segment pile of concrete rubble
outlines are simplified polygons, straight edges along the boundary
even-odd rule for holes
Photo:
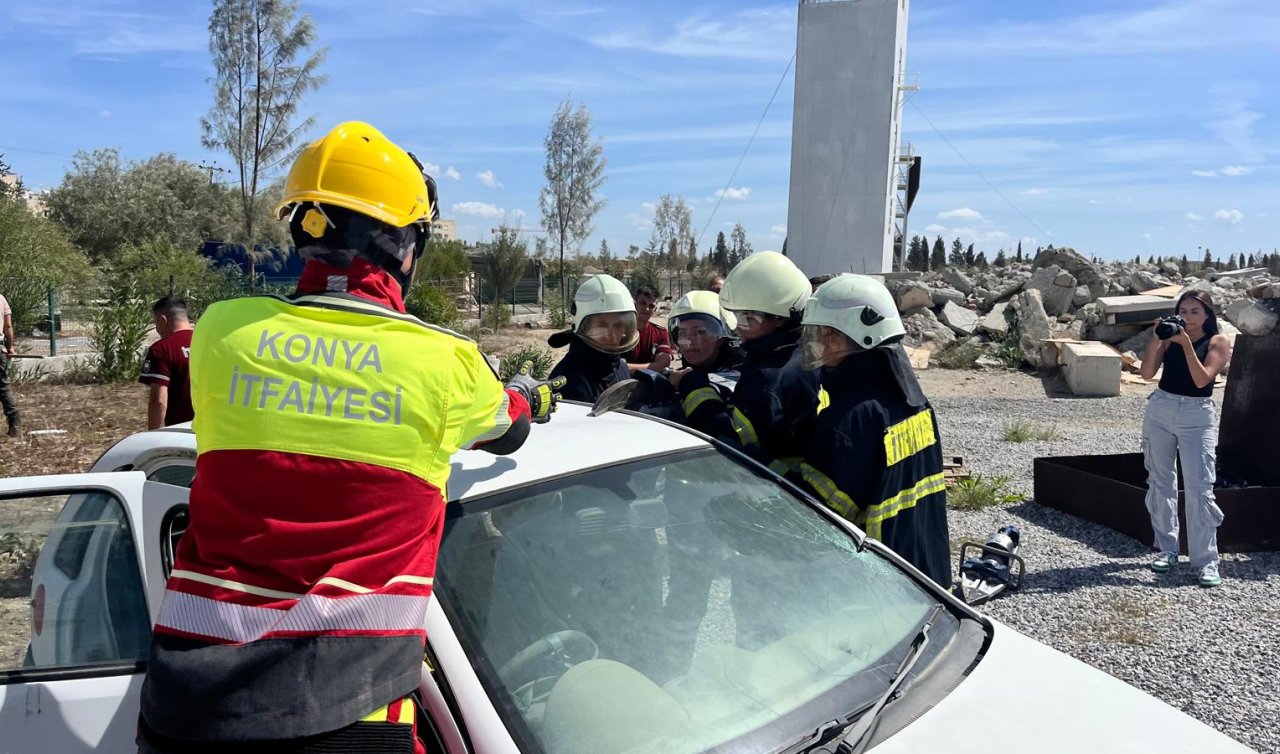
[[[1280,279],[1261,269],[1222,271],[1206,268],[1184,277],[1172,262],[1158,265],[1113,262],[1097,265],[1070,248],[1048,248],[1039,253],[1032,262],[964,271],[952,268],[910,277],[888,276],[886,283],[896,300],[908,332],[906,346],[934,351],[959,339],[987,349],[1010,338],[1011,328],[1024,361],[1035,369],[1051,369],[1059,366],[1059,344],[1065,341],[1099,341],[1116,347],[1121,353],[1142,354],[1151,336],[1152,319],[1172,313],[1176,298],[1187,289],[1200,287],[1212,295],[1223,332],[1232,338],[1240,332],[1263,336],[1275,328],[1280,317]],[[978,364],[994,362],[983,356]]]

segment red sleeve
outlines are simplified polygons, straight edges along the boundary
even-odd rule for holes
[[[654,346],[655,354],[661,353],[674,356],[676,352],[674,348],[671,347],[670,342],[669,330],[667,328],[657,327]]]
[[[168,385],[170,381],[170,366],[160,347],[160,341],[150,347],[142,364],[139,382],[146,384],[157,384]]]

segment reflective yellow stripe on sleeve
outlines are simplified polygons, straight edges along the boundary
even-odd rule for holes
[[[740,443],[745,446],[759,446],[759,438],[750,420],[737,408],[733,407],[730,411],[730,421],[738,437]]]
[[[807,463],[802,463],[798,468],[804,480],[814,489],[825,504],[844,518],[857,522],[861,512],[858,506],[847,494],[840,490],[834,481],[828,476]]]
[[[915,506],[921,499],[945,489],[945,478],[941,472],[921,479],[913,487],[906,489],[867,510],[866,529],[868,536],[881,540],[883,522]]]
[[[821,414],[825,409],[829,407],[831,402],[829,393],[821,386],[818,393],[818,404],[816,414]]]
[[[909,457],[935,444],[937,440],[934,430],[932,409],[924,409],[911,417],[887,428],[884,438],[884,445],[886,457],[886,466],[892,466]]]
[[[407,697],[395,702],[384,706],[362,718],[359,722],[384,722],[407,725],[414,723],[415,708],[411,699]],[[392,715],[392,707],[397,707],[395,716]]]
[[[719,401],[723,401],[718,391],[711,387],[701,387],[690,392],[682,401],[682,407],[686,416],[690,416],[700,407],[705,403],[712,400]]]

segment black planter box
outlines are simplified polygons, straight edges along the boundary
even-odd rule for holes
[[[1047,457],[1034,459],[1034,489],[1036,502],[1109,527],[1148,545],[1153,543],[1154,537],[1145,503],[1146,489],[1146,473],[1141,453],[1112,455]],[[1218,530],[1218,547],[1221,552],[1247,552],[1280,550],[1280,486],[1253,486],[1215,489],[1215,499],[1224,514],[1224,521]],[[1185,498],[1179,481],[1180,547],[1186,555]]]

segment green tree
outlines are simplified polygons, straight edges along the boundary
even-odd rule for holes
[[[1022,245],[1021,239],[1019,241],[1016,249],[1015,260],[1020,263],[1024,260]]]
[[[929,265],[931,270],[940,270],[946,266],[946,249],[940,235],[938,235],[935,240],[932,249]]]
[[[729,260],[730,258],[730,251],[724,234],[721,230],[717,235],[716,241],[710,256],[712,266],[722,274],[726,274],[730,268]]]
[[[85,250],[95,263],[110,263],[124,246],[158,239],[195,253],[204,240],[225,240],[235,221],[234,197],[225,187],[210,182],[206,173],[196,165],[164,152],[139,162],[122,163],[115,148],[78,152],[59,186],[49,191],[45,199],[48,216],[64,228],[73,242]]]
[[[665,262],[670,266],[680,268],[684,267],[680,254],[694,241],[692,222],[692,210],[683,197],[664,194],[660,197],[654,212],[651,240],[655,241],[659,248],[666,250]]]
[[[964,253],[964,262],[966,266],[973,267],[976,263],[976,256],[973,242],[970,243]]]
[[[600,140],[592,134],[590,113],[584,104],[574,109],[572,102],[567,98],[562,101],[553,118],[544,142],[545,154],[544,174],[547,182],[540,195],[542,223],[552,243],[559,249],[560,301],[568,301],[567,280],[564,258],[566,247],[576,247],[592,233],[592,220],[605,204],[604,200],[596,200],[596,196],[605,180],[604,171],[607,163]]]
[[[202,143],[208,149],[228,152],[236,166],[239,188],[240,220],[237,239],[251,249],[260,240],[257,231],[262,210],[260,189],[296,152],[295,146],[302,134],[313,126],[314,118],[297,119],[304,93],[317,89],[327,78],[317,73],[327,48],[311,50],[317,36],[310,16],[298,14],[298,4],[289,0],[215,0],[209,22],[209,48],[213,58],[214,105],[201,121]],[[255,276],[255,255],[250,253],[248,269],[251,287]]]
[[[488,310],[493,319],[487,321],[496,329],[509,321],[509,310],[506,304],[515,292],[517,284],[523,276],[528,263],[527,244],[519,238],[518,230],[504,221],[496,230],[493,242],[488,245],[483,256],[486,281],[493,287],[494,293],[493,305]]]
[[[467,253],[469,248],[466,243],[458,240],[433,240],[428,241],[415,273],[418,278],[431,280],[438,284],[446,280],[454,279],[468,274],[473,270]]]
[[[1211,253],[1210,249],[1206,248],[1204,257],[1202,261],[1201,269],[1212,267],[1214,264],[1214,260]]]
[[[15,333],[29,335],[46,309],[48,289],[57,288],[66,293],[87,291],[92,272],[89,261],[85,254],[71,242],[61,227],[47,218],[30,213],[21,196],[7,194],[0,198],[0,291],[9,301]]]
[[[729,266],[730,270],[748,256],[752,251],[752,247],[747,238],[745,227],[740,222],[735,224],[730,236],[730,243]]]
[[[0,201],[7,199],[13,200],[22,198],[26,192],[20,179],[15,176],[15,180],[11,182],[0,180]],[[4,154],[0,152],[0,179],[12,175],[14,175],[10,166],[5,160]]]
[[[1150,255],[1147,263],[1150,265],[1154,265],[1157,263],[1156,262],[1153,255]]]
[[[1189,261],[1187,255],[1183,254],[1179,262],[1180,273],[1183,275],[1187,275],[1190,270]]]
[[[964,265],[964,247],[962,242],[958,237],[953,240],[947,262],[951,267],[960,267]]]
[[[994,266],[1002,268],[1006,267],[1009,263],[1004,250],[1000,249],[997,254],[994,261]]]
[[[162,238],[154,237],[138,244],[129,244],[122,249],[112,264],[104,269],[110,291],[128,290],[149,304],[163,296],[173,294],[181,296],[187,301],[190,315],[197,317],[213,302],[235,296],[242,290],[237,268],[215,268],[212,260]]]
[[[989,263],[985,254],[985,251],[979,251],[975,258],[975,266],[981,269],[985,269],[989,267]]]

